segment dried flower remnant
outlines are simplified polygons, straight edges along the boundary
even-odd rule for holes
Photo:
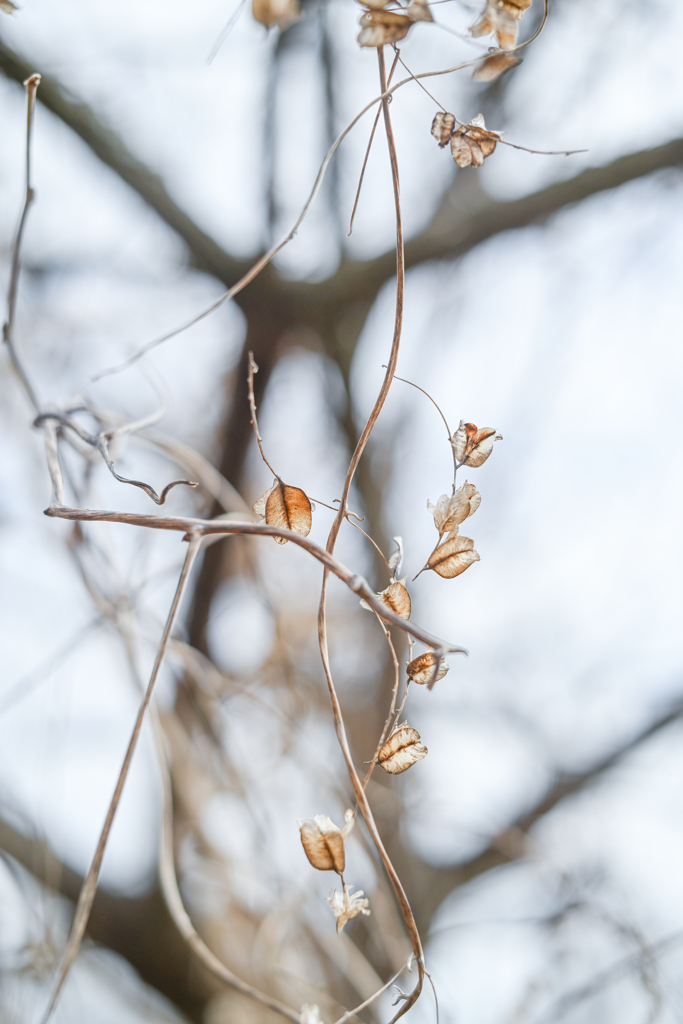
[[[310,864],[315,868],[322,871],[333,870],[342,875],[345,867],[345,841],[354,823],[354,817],[352,810],[347,810],[344,815],[345,823],[340,830],[326,814],[298,821],[302,845]]]
[[[268,27],[276,25],[282,32],[299,20],[301,16],[298,0],[252,0],[252,15],[256,21]]]
[[[387,563],[394,581],[400,572],[403,560],[403,546],[402,537],[396,535],[393,539],[397,546],[393,553],[390,556]]]
[[[406,16],[413,22],[422,21],[429,22],[433,22],[434,20],[426,0],[412,0],[406,11]]]
[[[414,682],[419,685],[427,685],[430,691],[434,684],[446,676],[449,670],[449,666],[442,658],[435,675],[435,669],[437,662],[437,657],[433,652],[428,650],[423,654],[415,658],[408,664],[406,669],[408,677]]]
[[[452,135],[450,139],[452,156],[458,167],[463,168],[471,166],[482,167],[485,158],[493,154],[501,134],[486,129],[483,114],[478,114],[473,118],[471,123],[467,125],[461,125]]]
[[[406,721],[400,724],[394,731],[379,752],[377,760],[383,770],[390,774],[401,774],[427,755],[428,750],[421,742],[419,733],[414,728],[410,727]]]
[[[524,13],[531,5],[532,0],[487,0],[486,6],[479,19],[470,29],[470,33],[476,37],[495,33],[501,48],[505,50],[511,50],[516,45],[517,27],[517,22],[522,18]]]
[[[449,537],[432,552],[425,567],[434,571],[443,578],[451,579],[463,573],[473,563],[480,560],[480,556],[473,548],[473,542],[470,538],[459,536],[456,529]]]
[[[252,508],[255,514],[265,517],[266,524],[288,529],[302,536],[307,536],[310,532],[312,524],[312,505],[304,491],[300,488],[285,484],[280,478],[276,477],[272,486],[253,504]],[[287,544],[287,538],[273,537],[278,544]]]
[[[303,1004],[300,1013],[300,1020],[301,1024],[321,1024],[320,1012],[317,1004]]]
[[[360,914],[370,916],[369,903],[362,890],[352,894],[350,890],[354,887],[350,885],[344,885],[343,892],[336,890],[330,890],[327,899],[336,919],[337,933],[341,933],[346,923]]]
[[[361,30],[358,36],[357,40],[361,47],[369,47],[376,48],[399,41],[406,36],[413,23],[409,17],[380,9],[374,9],[364,13],[360,20]]]
[[[502,52],[488,55],[475,70],[472,75],[472,80],[482,82],[492,82],[509,69],[521,63],[521,58],[513,54]]]
[[[466,481],[453,495],[441,495],[434,506],[428,499],[427,507],[433,518],[440,537],[451,532],[478,509],[481,502],[481,496],[476,487]]]
[[[431,131],[432,136],[438,141],[440,148],[444,148],[448,143],[455,128],[456,119],[453,114],[446,112],[437,112],[432,122]]]
[[[478,428],[473,424],[460,421],[460,425],[450,440],[455,455],[458,462],[476,468],[482,465],[490,455],[495,441],[503,439],[501,434],[493,428]]]

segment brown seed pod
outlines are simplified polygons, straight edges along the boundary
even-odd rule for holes
[[[419,733],[413,728],[409,727],[408,722],[403,722],[392,734],[380,750],[378,757],[378,763],[388,774],[399,774],[405,771],[418,761],[424,758],[428,752],[426,747],[421,743]]]
[[[298,0],[252,0],[252,14],[255,20],[267,27],[276,26],[283,31],[299,20],[301,16]]]
[[[353,824],[353,813],[348,811],[345,815],[345,826],[340,830],[327,815],[318,815],[314,817],[298,821],[302,845],[310,864],[315,868],[322,871],[334,870],[342,874],[345,867],[345,839]]]
[[[398,41],[406,36],[413,23],[407,16],[383,10],[372,10],[364,13],[360,20],[361,30],[357,38],[358,43],[363,47],[378,47]]]
[[[513,54],[504,53],[500,52],[487,56],[475,70],[472,75],[472,80],[482,82],[490,82],[495,80],[506,71],[522,62],[521,58]]]
[[[312,524],[312,508],[311,503],[304,491],[300,488],[284,484],[282,480],[276,477],[272,487],[265,492],[252,507],[254,512],[258,515],[264,516],[266,524],[288,529],[305,537],[309,534]],[[275,541],[280,544],[287,544],[287,538],[275,537]]]
[[[393,582],[383,591],[378,596],[381,601],[397,615],[406,620],[410,619],[411,611],[411,599],[403,580]]]
[[[476,468],[482,465],[490,455],[495,441],[502,439],[502,435],[493,428],[478,428],[473,424],[460,421],[459,427],[450,440],[455,455],[458,462],[465,463],[471,467]]]
[[[473,548],[473,541],[469,538],[459,536],[456,529],[443,543],[438,546],[428,559],[427,567],[442,577],[449,579],[454,578],[462,573],[472,564],[480,559],[479,555]]]
[[[427,508],[434,518],[434,522],[440,536],[451,532],[478,509],[481,502],[481,496],[475,486],[470,484],[466,481],[452,496],[441,495],[434,506],[428,499]]]
[[[470,124],[460,126],[451,137],[451,152],[457,165],[462,168],[472,166],[481,167],[485,158],[492,154],[500,137],[499,133],[486,130],[483,115],[477,114]]]
[[[531,6],[532,0],[487,0],[485,9],[477,22],[470,29],[470,33],[474,36],[486,35],[492,32],[496,34],[500,47],[507,50],[512,49],[516,45],[517,23],[523,16],[525,10]]]
[[[444,148],[448,142],[455,127],[455,116],[450,113],[438,112],[434,117],[431,128],[431,135],[438,141],[440,148]]]
[[[412,0],[406,11],[406,16],[413,22],[422,21],[429,22],[433,22],[434,20],[428,5],[427,0]]]
[[[420,685],[427,685],[430,690],[435,683],[443,678],[449,672],[449,666],[443,658],[435,675],[434,671],[437,661],[436,655],[431,651],[426,652],[412,660],[408,665],[406,670],[409,678],[414,682]]]
[[[1,10],[8,14],[12,14],[19,9],[11,0],[0,0],[0,10]]]

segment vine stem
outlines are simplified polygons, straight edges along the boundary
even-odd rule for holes
[[[418,967],[418,978],[416,986],[392,1020],[392,1024],[407,1012],[421,994],[424,976],[424,959],[421,941],[413,913],[399,877],[379,834],[369,802],[352,758],[341,708],[331,670],[327,634],[326,603],[329,571],[326,567],[323,574],[318,620],[318,633],[321,658],[329,692],[335,729],[358,805],[393,888],[405,922]],[[383,48],[377,49],[385,131],[389,151],[396,216],[397,281],[394,331],[389,361],[383,382],[371,413],[359,439],[349,465],[338,512],[332,525],[326,547],[328,554],[333,553],[341,525],[345,518],[349,493],[356,470],[389,392],[398,360],[403,318],[405,270],[398,162],[389,109],[389,99],[386,81],[386,71]]]
[[[104,853],[111,829],[140,736],[145,715],[150,703],[155,686],[190,573],[202,541],[202,533],[194,530],[190,535],[188,548],[159,644],[149,681],[139,708],[123,761],[91,864],[80,892],[68,941],[61,961],[52,995],[41,1024],[47,1024],[55,1008],[71,967],[83,940],[96,892]]]

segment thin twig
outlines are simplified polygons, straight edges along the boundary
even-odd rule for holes
[[[88,922],[96,892],[103,857],[110,832],[141,732],[144,719],[164,657],[170,636],[190,573],[201,543],[202,536],[199,531],[191,531],[188,548],[160,642],[148,684],[136,718],[113,794],[90,867],[80,892],[71,929],[48,1007],[42,1019],[42,1024],[47,1024],[54,1010],[72,964],[79,950]]]
[[[248,0],[239,0],[238,6],[220,33],[209,54],[206,63],[210,65],[222,46],[238,18],[247,1]]]
[[[335,728],[356,798],[367,827],[394,889],[409,935],[418,966],[418,982],[413,992],[392,1020],[391,1024],[406,1012],[419,996],[422,986],[424,957],[420,938],[413,913],[399,877],[379,834],[372,811],[352,758],[340,705],[331,671],[327,636],[326,603],[329,571],[326,567],[323,576],[318,618],[318,632],[320,652],[329,692]],[[327,554],[332,554],[346,512],[349,492],[356,469],[389,392],[398,357],[402,327],[405,273],[398,165],[389,109],[389,92],[387,88],[383,48],[377,48],[384,120],[390,158],[396,215],[397,282],[395,323],[390,357],[384,380],[372,411],[355,449],[348,469],[338,513],[332,525],[327,543]],[[407,632],[411,631],[406,622],[402,628]],[[368,602],[376,610],[374,602]],[[381,617],[388,621],[386,614]]]
[[[274,477],[279,480],[279,476],[273,469],[266,457],[263,450],[262,439],[259,432],[256,411],[256,407],[253,382],[254,374],[258,372],[259,368],[255,362],[253,356],[253,352],[248,352],[248,395],[251,417],[251,423],[254,431],[260,454],[264,462],[273,474]]]
[[[447,436],[450,444],[451,434],[451,430],[443,412],[433,397],[423,388],[409,380],[397,376],[394,378],[412,386],[424,394],[430,400],[437,410],[443,421],[447,431]],[[451,444],[451,450],[454,466],[454,473],[453,478],[452,493],[455,494],[455,487],[457,471],[459,467],[454,449]]]
[[[31,183],[31,150],[32,130],[36,93],[42,77],[36,72],[23,83],[27,91],[27,111],[25,177],[25,198],[22,212],[12,248],[11,270],[7,301],[7,319],[3,326],[3,339],[7,346],[11,361],[17,374],[21,380],[28,397],[37,413],[40,407],[37,395],[24,369],[17,352],[14,340],[14,326],[16,311],[16,303],[20,271],[20,252],[24,229],[30,207],[35,197],[35,193]]]
[[[354,203],[350,219],[348,237],[352,234],[353,225],[358,204],[360,197],[366,169],[378,123],[382,112],[381,104],[378,108],[367,145],[364,159],[361,170]],[[387,85],[390,85],[399,56],[398,50],[396,50],[396,55],[388,78]]]
[[[406,965],[402,966],[399,971],[394,974],[381,988],[352,1010],[346,1011],[343,1016],[338,1019],[334,1024],[344,1024],[358,1013],[373,1002],[397,980],[406,969],[410,970],[411,967],[410,960]]]
[[[180,933],[205,967],[217,978],[234,989],[297,1024],[300,1024],[300,1014],[278,1000],[263,993],[236,975],[209,949],[195,929],[183,903],[176,874],[173,841],[173,799],[169,760],[161,724],[156,709],[152,708],[152,720],[160,770],[162,776],[164,805],[162,817],[159,851],[159,874],[162,892],[169,911]]]
[[[82,522],[115,522],[155,529],[167,530],[205,537],[213,535],[247,535],[281,537],[301,547],[314,557],[376,611],[386,623],[397,627],[442,655],[449,653],[468,653],[464,647],[437,638],[411,621],[400,618],[380,600],[363,577],[353,572],[313,541],[290,530],[261,522],[243,522],[224,519],[205,520],[196,518],[169,516],[157,516],[145,514],[74,508],[62,505],[47,507],[44,514],[50,517]]]
[[[365,790],[375,768],[380,751],[388,735],[394,715],[400,681],[400,666],[389,631],[378,616],[378,621],[385,635],[390,652],[394,669],[394,683],[391,694],[389,711],[377,745],[363,781],[363,789]]]

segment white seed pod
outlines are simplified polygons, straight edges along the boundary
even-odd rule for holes
[[[424,758],[428,752],[426,747],[421,743],[419,733],[413,728],[409,727],[408,722],[403,722],[392,734],[380,750],[377,760],[383,770],[390,774],[399,774],[405,771],[418,761]]]
[[[481,497],[476,487],[466,481],[453,495],[441,495],[434,506],[428,499],[427,508],[434,518],[434,522],[440,536],[452,531],[477,510],[481,502]]]

